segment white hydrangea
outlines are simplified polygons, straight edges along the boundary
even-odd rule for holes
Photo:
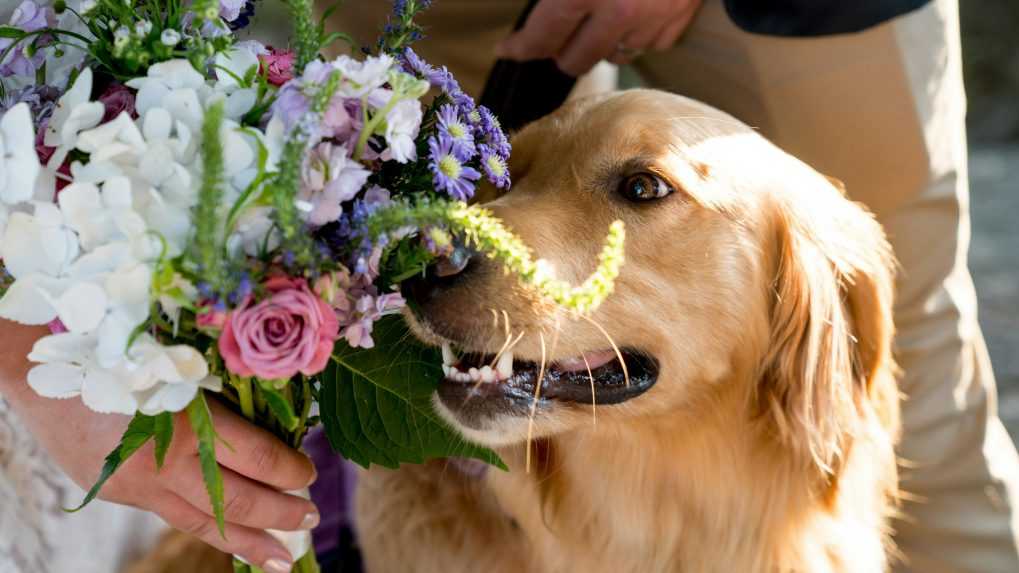
[[[220,380],[210,376],[204,356],[186,345],[164,346],[139,328],[147,319],[155,298],[167,305],[171,318],[198,297],[194,287],[179,277],[161,293],[152,292],[155,264],[164,246],[172,257],[182,252],[192,228],[191,213],[196,202],[201,170],[198,140],[205,108],[224,99],[230,115],[240,117],[255,104],[254,95],[231,78],[209,83],[186,62],[180,59],[151,66],[148,76],[127,82],[137,90],[137,121],[125,113],[99,126],[104,110],[102,103],[90,101],[93,74],[86,68],[58,104],[44,137],[57,151],[46,169],[40,169],[34,148],[34,136],[27,106],[15,106],[0,121],[0,256],[15,281],[0,300],[0,317],[26,324],[46,324],[58,319],[68,331],[39,339],[28,358],[39,363],[29,374],[29,384],[41,395],[55,397],[79,396],[93,410],[120,413],[178,411],[188,404],[200,388],[219,389]],[[229,205],[256,176],[259,148],[265,148],[273,165],[282,145],[282,132],[270,135],[240,128],[236,121],[226,120],[221,131],[227,180],[226,201]],[[39,199],[33,191],[35,181],[51,175],[73,149],[88,154],[88,161],[71,163],[72,183],[61,191],[57,204]],[[230,238],[231,247],[242,251],[263,242],[270,227],[266,213],[251,209]],[[240,71],[239,78],[254,59],[238,51],[218,62],[226,69]]]

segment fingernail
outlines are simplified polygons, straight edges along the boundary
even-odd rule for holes
[[[306,514],[302,520],[299,526],[299,530],[310,530],[314,528],[319,524],[320,520],[320,516],[317,511],[313,511]]]
[[[318,475],[316,467],[312,464],[312,474],[310,479],[306,485],[306,487],[312,485],[317,479]]]
[[[290,573],[292,569],[292,563],[286,560],[277,558],[273,558],[263,563],[262,568],[266,573]]]

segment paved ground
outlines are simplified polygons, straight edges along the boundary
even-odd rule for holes
[[[971,152],[970,170],[973,235],[970,251],[970,263],[980,302],[980,320],[993,362],[998,384],[1000,413],[1014,440],[1019,441],[1019,145],[1005,146],[974,146]]]

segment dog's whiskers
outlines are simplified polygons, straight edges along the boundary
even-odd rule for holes
[[[593,373],[586,355],[581,352],[581,357],[583,358],[589,377],[592,400],[592,426],[596,425],[596,397],[595,382],[593,377]]]
[[[536,415],[536,410],[545,373],[547,352],[544,335],[542,331],[538,332],[541,345],[541,360],[539,374],[536,380],[535,393],[531,404],[527,436],[525,444],[526,449],[525,458],[525,472],[529,474],[531,465],[531,450],[533,435],[534,420]]]
[[[598,323],[588,316],[584,315],[579,315],[585,320],[597,328],[610,344],[619,362],[624,374],[625,383],[628,388],[630,384],[630,380],[627,367],[624,359],[620,350],[608,332]]]

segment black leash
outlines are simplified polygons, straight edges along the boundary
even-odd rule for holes
[[[520,62],[499,59],[495,64],[486,82],[479,102],[492,110],[504,128],[511,132],[550,113],[562,105],[576,83],[576,79],[562,72],[551,59]],[[524,11],[516,22],[514,29],[521,30],[532,10],[539,0],[530,0]]]

